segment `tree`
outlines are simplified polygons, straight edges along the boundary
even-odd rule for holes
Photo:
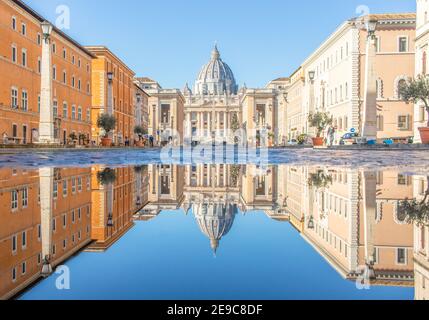
[[[417,199],[409,200],[408,199],[400,202],[398,208],[398,212],[404,215],[407,223],[412,224],[416,224],[419,226],[424,226],[429,225],[429,182],[429,175],[427,178],[428,188],[422,200],[418,201]]]
[[[147,134],[147,130],[145,130],[142,126],[136,125],[134,129],[134,133],[138,135],[139,139],[140,141],[144,135]]]
[[[319,138],[324,130],[330,125],[332,125],[333,121],[333,118],[328,114],[330,113],[322,112],[317,112],[315,113],[311,113],[308,117],[308,119],[310,127],[312,127],[316,129],[316,136]]]
[[[116,119],[113,115],[107,114],[106,113],[101,115],[100,115],[97,121],[97,126],[98,128],[102,128],[105,132],[105,137],[108,137],[109,133],[116,128]]]
[[[105,186],[111,184],[113,184],[116,180],[116,174],[114,169],[109,168],[105,168],[103,171],[99,171],[97,174],[97,179],[99,183]]]
[[[408,103],[419,104],[417,103],[421,102],[425,105],[425,109],[428,114],[429,115],[429,76],[419,76],[415,79],[409,79],[404,85],[400,86],[399,91],[399,95],[402,100]],[[428,121],[427,125],[429,128],[429,116],[428,117]]]

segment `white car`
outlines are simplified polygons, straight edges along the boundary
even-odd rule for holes
[[[293,139],[287,142],[289,143],[286,143],[290,146],[294,146],[298,145],[298,141],[295,139]]]

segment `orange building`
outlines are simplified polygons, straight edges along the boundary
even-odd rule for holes
[[[90,243],[91,229],[91,208],[90,169],[57,169],[44,168],[37,170],[13,169],[0,169],[0,220],[4,223],[0,224],[0,300],[11,298],[41,277],[47,248],[50,267],[55,267]],[[44,202],[45,191],[49,196],[49,201]]]
[[[98,166],[92,168],[92,192],[91,196],[92,210],[92,238],[94,241],[87,249],[87,251],[105,251],[128,231],[134,226],[133,217],[143,206],[147,201],[143,191],[144,187],[143,180],[137,181],[136,177],[142,178],[148,174],[144,174],[139,170],[128,167],[113,169]],[[110,171],[114,177],[112,180],[100,180],[99,173]]]
[[[41,23],[46,20],[22,2],[17,0],[0,0],[0,62],[1,75],[0,80],[0,131],[2,144],[25,144],[38,142],[39,130],[42,60],[42,47],[43,37]],[[71,38],[54,27],[50,38],[52,49],[52,103],[54,118],[54,131],[55,139],[58,143],[65,144],[73,141],[82,143],[89,138],[91,130],[90,120],[91,98],[91,62],[93,55]]]
[[[117,145],[121,145],[125,142],[126,138],[131,139],[134,135],[135,117],[134,92],[134,79],[135,73],[128,67],[113,53],[108,48],[101,46],[90,46],[86,49],[98,57],[92,61],[92,85],[93,89],[92,106],[92,140],[98,144],[102,134],[101,130],[97,127],[97,120],[100,114],[106,113],[113,114],[117,120],[116,129],[113,133],[113,143]]]

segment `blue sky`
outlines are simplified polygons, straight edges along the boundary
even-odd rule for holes
[[[248,0],[109,0],[24,0],[31,6],[51,21],[55,21],[56,17],[55,8],[63,3],[71,8],[71,28],[66,32],[84,45],[102,44],[107,46],[126,62],[139,76],[149,76],[160,82],[163,87],[175,87],[182,88],[186,82],[192,84],[202,65],[208,61],[213,44],[217,41],[223,58],[233,70],[239,84],[245,83],[250,87],[264,86],[269,80],[292,73],[309,54],[345,20],[358,15],[355,10],[361,5],[366,5],[371,13],[394,12],[415,12],[415,0],[302,0],[298,1],[284,0],[266,0],[262,1]]]

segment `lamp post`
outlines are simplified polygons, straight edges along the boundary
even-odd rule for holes
[[[41,23],[41,27],[43,35],[42,47],[41,70],[41,80],[40,103],[39,126],[39,144],[55,144],[54,126],[54,119],[52,103],[52,64],[51,41],[51,35],[54,27],[49,22],[45,21]]]
[[[369,142],[376,141],[377,133],[377,106],[376,62],[377,43],[375,33],[377,25],[377,20],[370,20],[366,23],[366,27],[368,34],[366,48],[366,62],[364,95],[364,99],[363,108],[364,106],[362,129],[362,136]]]

